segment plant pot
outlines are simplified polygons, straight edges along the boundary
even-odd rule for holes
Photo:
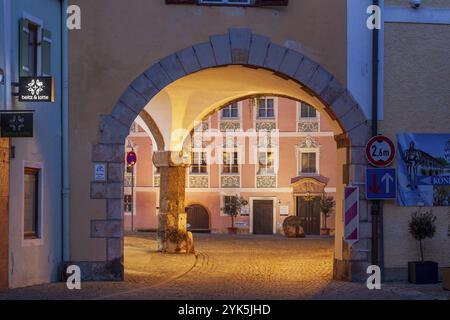
[[[439,282],[439,268],[438,263],[430,261],[423,262],[408,262],[408,278],[410,283],[417,284],[435,284]]]
[[[326,228],[321,228],[320,233],[321,236],[330,236],[331,230],[332,229]]]
[[[443,288],[450,291],[450,267],[446,267],[448,268],[443,268]]]
[[[233,235],[237,235],[238,233],[238,228],[232,227],[234,228],[228,228],[228,234]]]

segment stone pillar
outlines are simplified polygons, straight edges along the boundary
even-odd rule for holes
[[[166,151],[164,152],[155,152],[153,156],[153,161],[156,167],[160,168],[160,205],[158,219],[158,251],[169,253],[194,253],[193,238],[191,233],[187,231],[187,215],[185,211],[186,168],[189,167],[190,162],[188,157],[183,157],[181,153]]]

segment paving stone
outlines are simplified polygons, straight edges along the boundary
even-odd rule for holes
[[[35,299],[50,300],[73,299],[96,299],[203,300],[298,300],[302,299],[315,300],[380,300],[385,299],[408,300],[421,299],[425,300],[450,299],[450,292],[442,290],[442,284],[423,286],[418,286],[403,282],[382,283],[382,290],[368,290],[366,284],[367,277],[366,270],[370,263],[362,261],[351,263],[353,281],[357,280],[361,283],[354,283],[332,280],[333,264],[333,239],[308,238],[304,239],[289,239],[282,237],[212,235],[195,235],[197,255],[162,255],[156,251],[156,234],[138,234],[132,237],[125,237],[125,254],[124,258],[126,278],[124,282],[109,282],[111,280],[120,280],[123,265],[120,257],[110,262],[79,262],[84,280],[107,280],[108,282],[82,282],[82,290],[67,290],[66,283],[60,283],[10,290],[0,294],[0,299]],[[117,240],[112,247],[120,245]]]

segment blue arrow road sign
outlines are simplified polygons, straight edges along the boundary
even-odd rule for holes
[[[384,168],[382,169],[367,169],[366,178],[366,196],[368,200],[385,200],[396,199],[397,188],[396,179],[396,170],[392,168]]]

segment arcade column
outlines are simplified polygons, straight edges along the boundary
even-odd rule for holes
[[[163,151],[165,152],[155,152],[153,156],[153,162],[160,172],[160,205],[158,217],[158,251],[169,253],[194,253],[193,235],[187,231],[187,216],[185,208],[186,168],[190,166],[190,159],[179,152]]]

